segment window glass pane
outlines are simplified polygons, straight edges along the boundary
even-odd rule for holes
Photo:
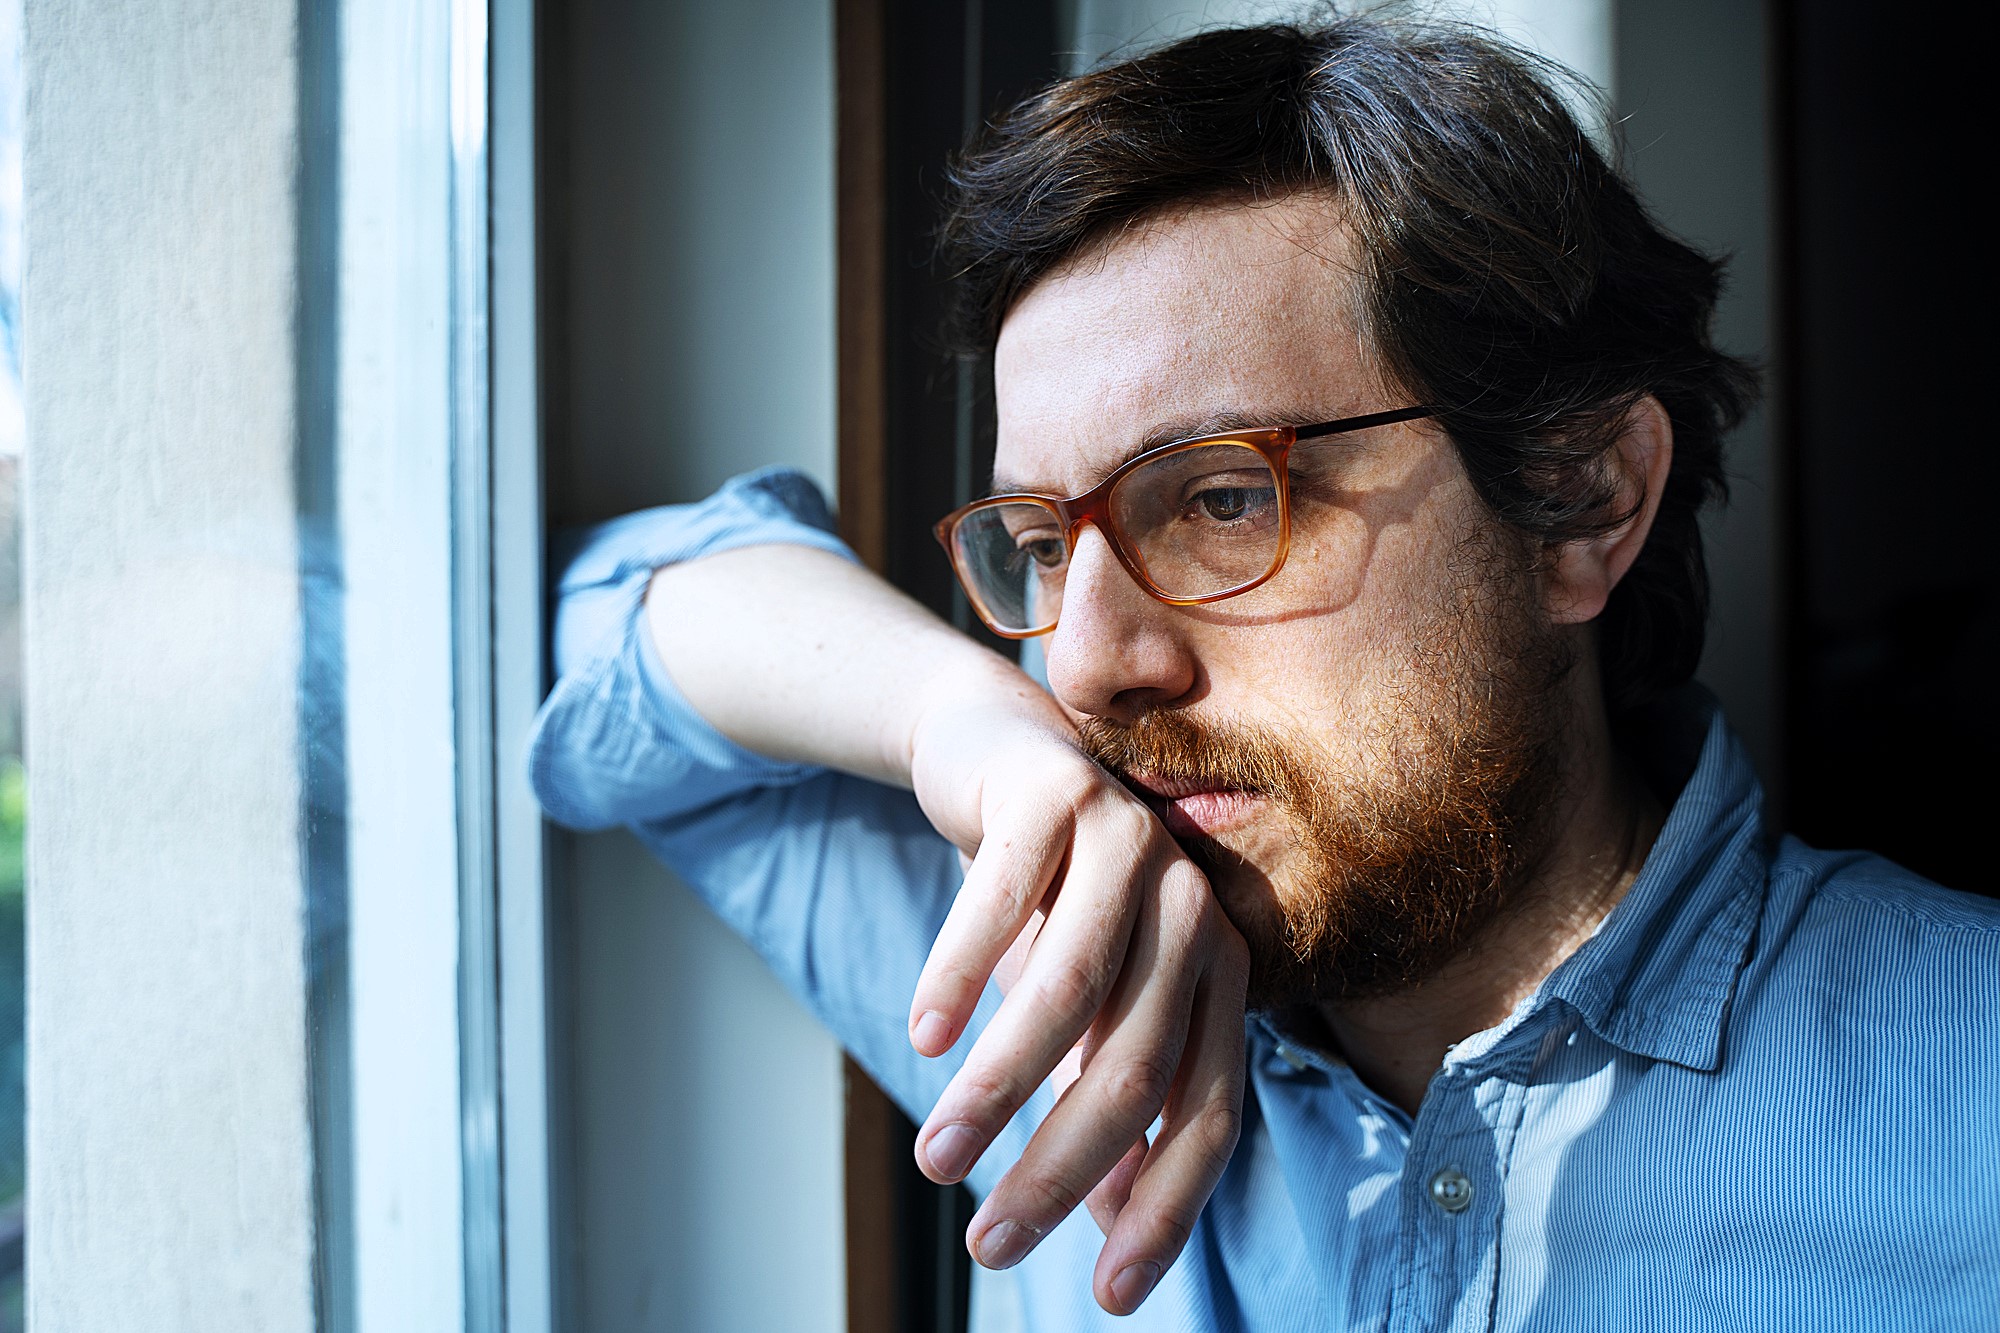
[[[380,1328],[547,1329],[551,1316],[543,1133],[540,986],[541,920],[540,822],[517,757],[542,693],[539,464],[532,382],[534,351],[529,310],[495,317],[493,293],[530,288],[527,169],[516,164],[511,194],[490,178],[488,118],[499,103],[518,137],[530,118],[526,61],[531,12],[522,0],[471,0],[412,8],[398,0],[355,0],[302,11],[307,118],[301,179],[303,429],[299,472],[303,550],[309,867],[311,872],[313,1109],[317,1159],[317,1286],[321,1333]],[[508,373],[510,422],[496,427],[490,365]],[[487,21],[511,44],[494,55]]]
[[[19,318],[21,172],[19,51],[20,9],[16,0],[0,0],[0,1333],[11,1333],[23,1327],[22,1265],[24,1250],[24,869],[23,852],[25,780],[21,762],[21,689],[18,485],[25,424],[20,391]]]

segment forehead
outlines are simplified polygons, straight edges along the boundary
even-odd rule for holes
[[[1044,277],[1009,311],[995,349],[995,380],[999,425],[995,480],[1002,489],[1081,491],[1144,442],[1195,434],[1220,415],[1272,424],[1328,419],[1381,406],[1382,392],[1354,319],[1356,283],[1350,238],[1332,201],[1308,195],[1270,204],[1204,206],[1141,223],[1101,243]]]

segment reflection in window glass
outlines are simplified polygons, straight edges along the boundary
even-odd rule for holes
[[[18,0],[0,0],[0,1333],[13,1333],[24,1326],[22,1290],[24,1182],[24,990],[23,889],[24,776],[21,764],[21,673],[18,485],[24,425],[20,388],[19,319],[21,171],[19,50],[20,10]]]

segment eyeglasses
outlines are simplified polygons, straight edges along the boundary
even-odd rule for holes
[[[1068,499],[1036,494],[1005,494],[974,501],[940,520],[934,528],[975,611],[993,632],[1007,638],[1028,638],[1056,628],[1069,563],[1084,523],[1095,525],[1124,569],[1150,597],[1171,605],[1200,605],[1236,596],[1262,585],[1282,568],[1291,539],[1288,456],[1296,443],[1432,416],[1433,407],[1410,407],[1315,424],[1229,432],[1170,443],[1127,460],[1093,489]]]

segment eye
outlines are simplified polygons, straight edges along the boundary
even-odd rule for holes
[[[1197,502],[1209,518],[1221,521],[1233,521],[1242,517],[1256,502],[1257,493],[1247,488],[1218,488],[1205,491],[1197,498]]]
[[[1025,536],[1017,541],[1017,552],[1025,556],[1043,569],[1053,569],[1062,565],[1066,558],[1065,546],[1060,538],[1044,536],[1040,537]]]
[[[1039,512],[1010,512],[1007,536],[1011,547],[1007,554],[1007,562],[1011,569],[1018,572],[1032,567],[1041,571],[1060,570],[1067,561],[1067,546],[1060,528],[1048,521],[1048,516]]]
[[[1237,524],[1261,518],[1275,508],[1276,490],[1268,485],[1254,485],[1205,483],[1189,497],[1185,511],[1190,518],[1222,524]]]

